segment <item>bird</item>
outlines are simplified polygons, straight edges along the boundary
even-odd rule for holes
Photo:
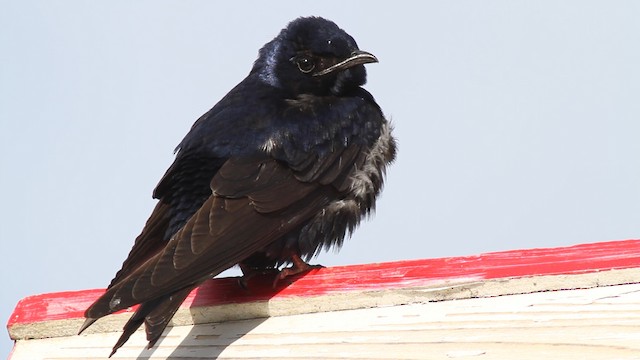
[[[333,22],[321,17],[297,17],[260,49],[248,75],[196,121],[175,150],[175,159],[156,186],[152,196],[158,201],[122,266],[103,293],[84,313],[85,319],[79,334],[100,318],[138,304],[138,308],[123,327],[123,332],[113,348],[110,357],[144,324],[149,348],[153,347],[188,294],[206,280],[234,266],[240,266],[243,280],[264,271],[276,271],[274,283],[313,268],[308,261],[323,250],[338,249],[364,218],[372,215],[386,176],[386,169],[396,158],[397,142],[392,133],[393,127],[371,94],[363,88],[367,77],[364,64],[379,62],[373,54],[359,49],[355,39]]]

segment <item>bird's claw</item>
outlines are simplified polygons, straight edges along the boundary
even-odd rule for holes
[[[324,268],[324,266],[320,265],[311,265],[307,263],[303,260],[297,255],[293,255],[291,259],[293,264],[291,267],[283,268],[276,276],[271,287],[276,288],[279,282],[287,277],[299,274],[310,270]]]

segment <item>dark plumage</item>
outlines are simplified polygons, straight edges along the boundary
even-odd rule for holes
[[[249,75],[197,121],[178,146],[175,160],[160,181],[153,194],[159,201],[127,258],[104,294],[86,310],[83,330],[99,318],[136,304],[142,304],[124,327],[124,332],[114,347],[112,355],[143,322],[150,348],[157,341],[173,315],[190,291],[206,280],[235,265],[239,265],[246,276],[289,263],[294,266],[282,270],[275,280],[309,269],[305,261],[323,249],[341,246],[344,239],[375,206],[375,200],[381,189],[386,166],[394,160],[396,147],[389,124],[371,95],[360,86],[367,82],[364,64],[378,61],[373,55],[359,50],[353,38],[332,22],[318,17],[295,19],[275,38],[263,47]]]

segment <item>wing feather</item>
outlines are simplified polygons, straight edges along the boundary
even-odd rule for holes
[[[150,301],[193,284],[198,284],[243,260],[285,234],[293,230],[326,206],[330,198],[327,193],[334,190],[316,183],[308,183],[298,180],[290,169],[276,160],[264,157],[230,159],[212,181],[213,194],[189,220],[184,227],[173,236],[164,249],[110,288],[104,296],[87,310],[87,317],[96,318],[142,302]]]
[[[262,250],[278,239],[300,227],[338,198],[352,172],[360,166],[362,148],[357,145],[352,145],[317,160],[318,164],[303,170],[294,171],[285,163],[264,155],[249,157],[231,157],[220,169],[211,181],[212,194],[182,228],[176,232],[161,250],[114,283],[102,297],[87,310],[86,317],[97,318],[139,303],[149,302],[188,287],[193,287],[242,261],[257,252]]]

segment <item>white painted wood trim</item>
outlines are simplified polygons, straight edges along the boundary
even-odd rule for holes
[[[525,294],[449,300],[349,310],[290,315],[187,326],[175,326],[166,333],[156,347],[150,350],[143,350],[146,344],[143,331],[138,331],[113,358],[118,359],[394,359],[515,359],[523,360],[558,359],[640,359],[640,283],[584,289],[547,291]],[[105,359],[119,335],[118,331],[57,338],[18,341],[11,360],[66,359]]]

